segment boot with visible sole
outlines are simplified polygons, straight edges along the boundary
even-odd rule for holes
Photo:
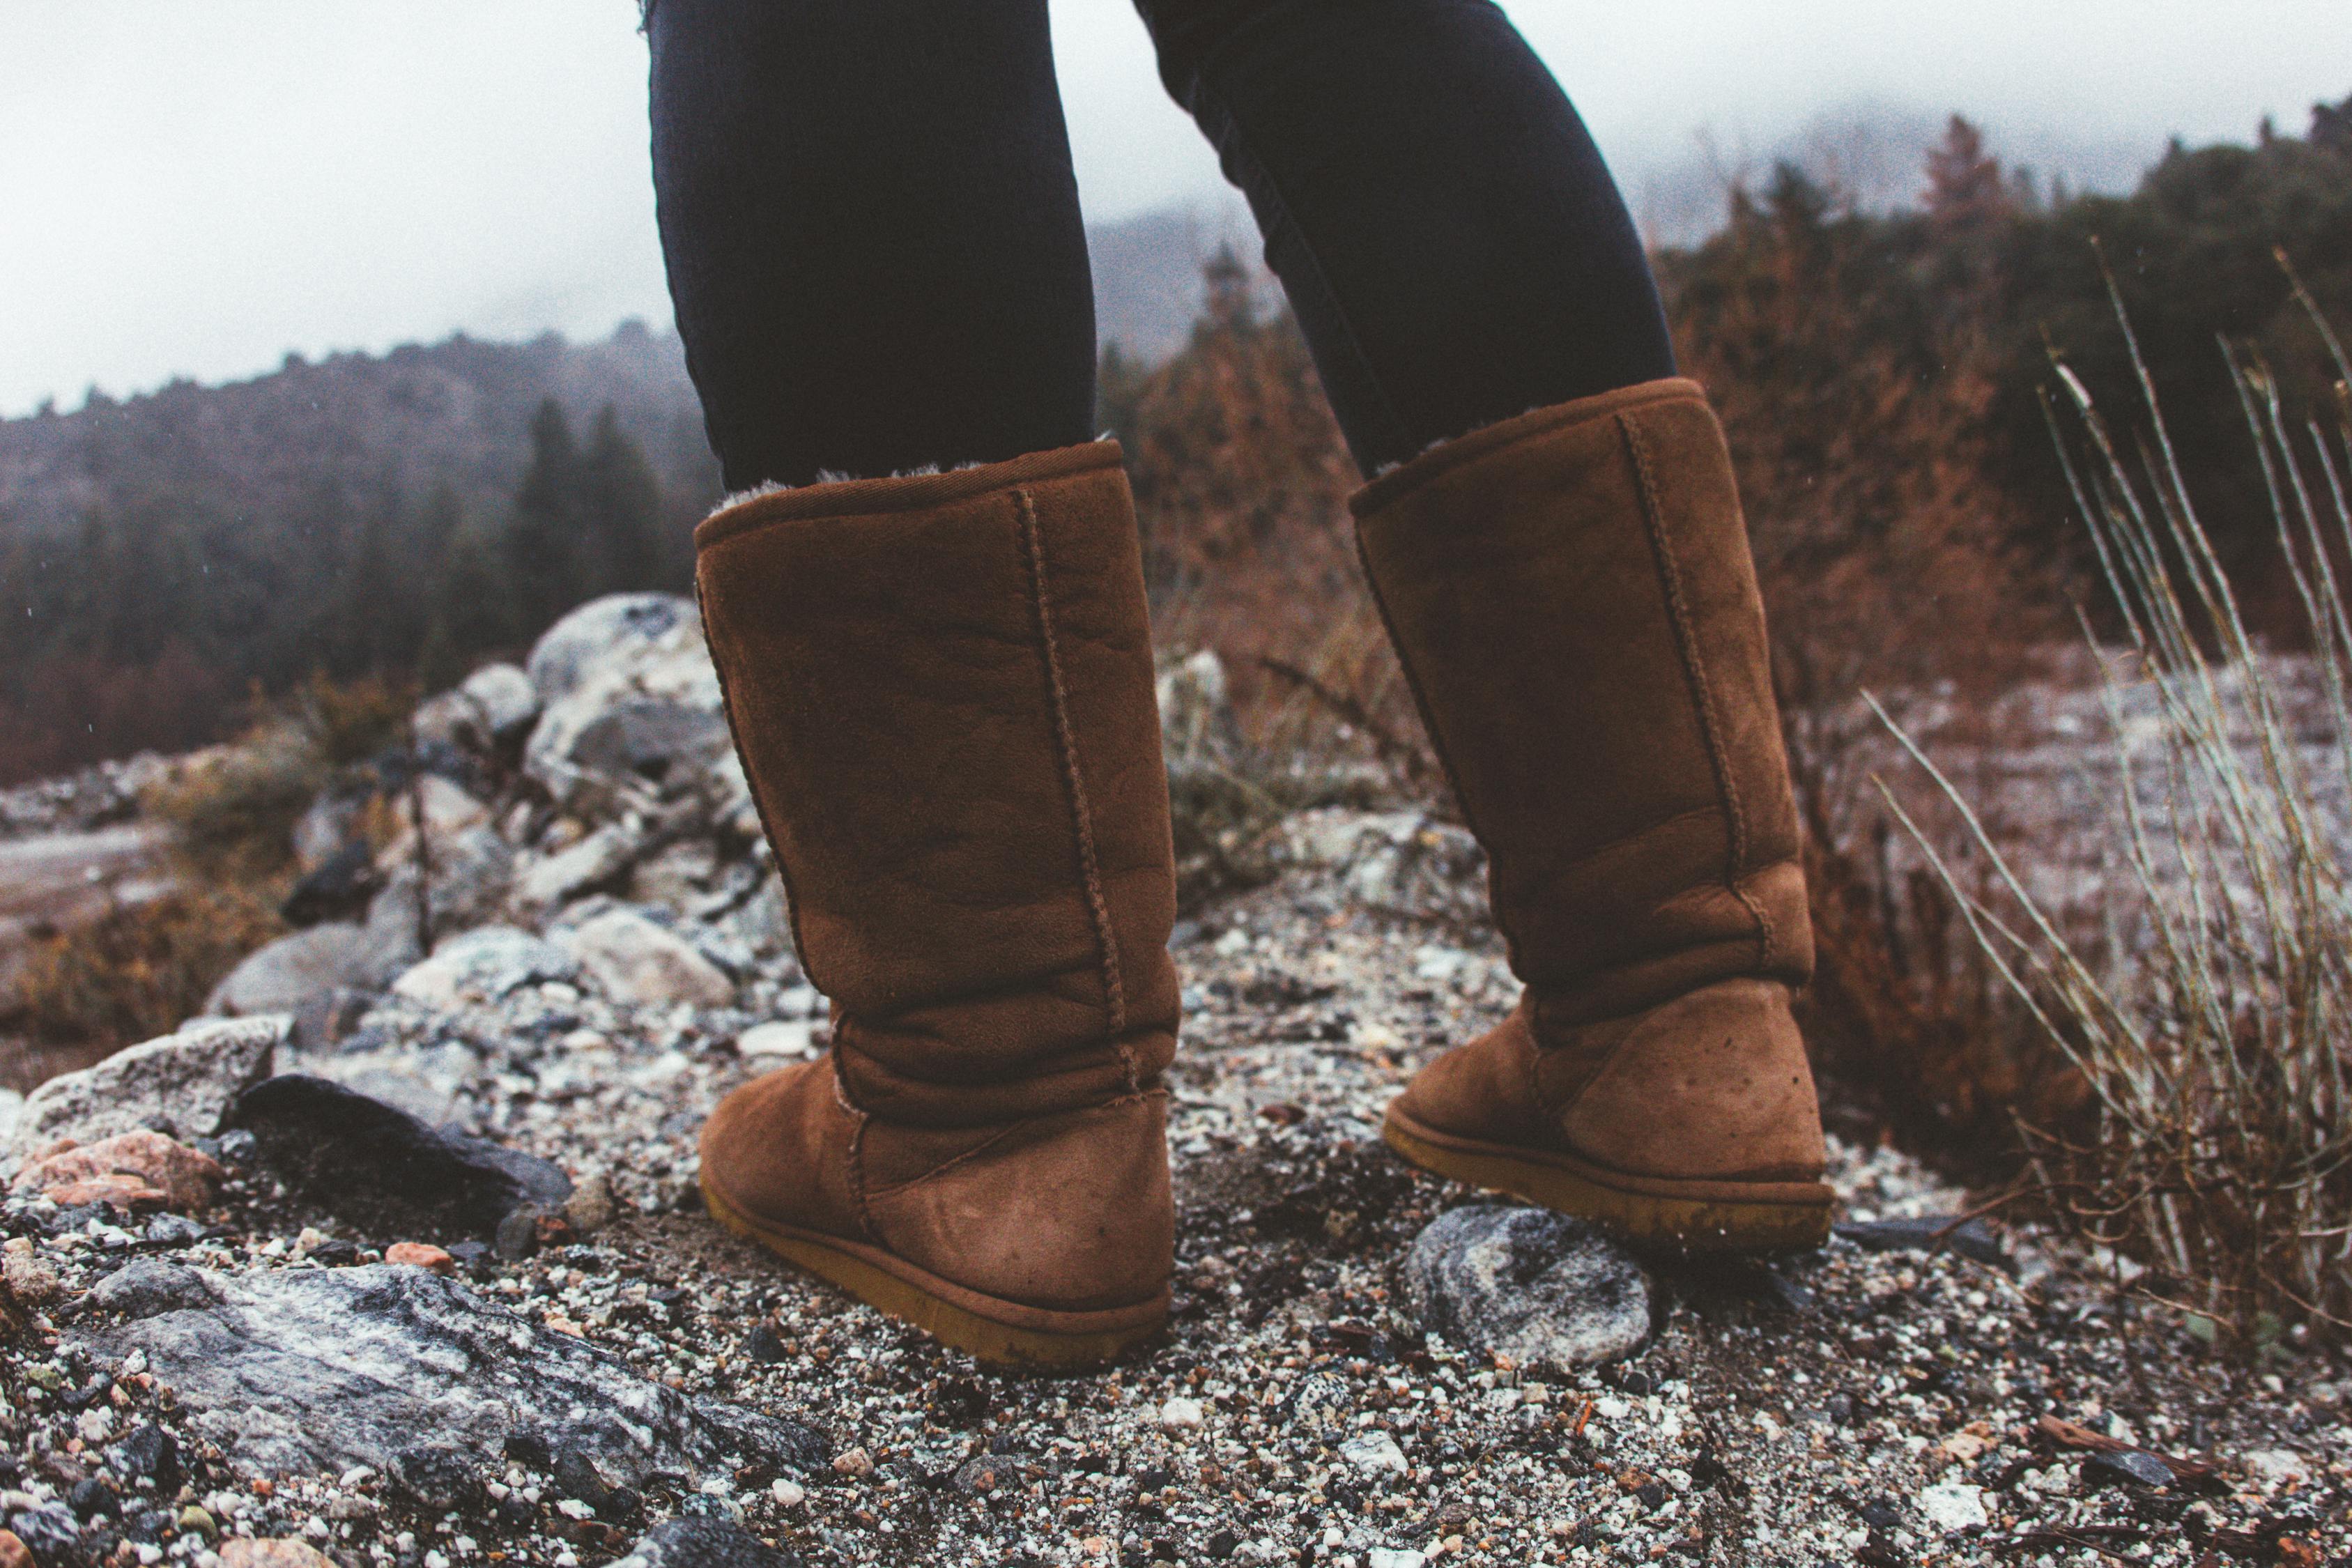
[[[711,1213],[728,1226],[950,1344],[992,1362],[1056,1367],[1103,1362],[1160,1330],[1167,1312],[1173,1226],[1160,1077],[1174,1052],[1178,986],[1166,947],[1175,911],[1171,835],[1138,540],[1118,447],[1100,442],[942,474],[831,483],[751,497],[716,513],[697,530],[698,595],[733,735],[788,890],[802,963],[833,1005],[833,1048],[824,1058],[756,1079],[722,1100],[701,1135],[701,1184]]]
[[[1700,389],[1677,378],[1538,410],[1444,444],[1378,478],[1351,500],[1367,574],[1467,823],[1489,855],[1491,904],[1525,994],[1505,1024],[1424,1068],[1387,1112],[1387,1141],[1420,1167],[1603,1222],[1634,1239],[1702,1251],[1817,1245],[1830,1224],[1819,1108],[1788,992],[1810,978],[1811,943],[1796,820],[1771,688],[1762,613],[1727,449]]]

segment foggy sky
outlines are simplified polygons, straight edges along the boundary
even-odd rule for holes
[[[644,54],[633,0],[216,0],[165,5],[144,0],[0,1],[0,414],[22,414],[46,396],[70,407],[91,384],[121,396],[182,374],[213,381],[269,369],[289,350],[311,354],[446,335],[602,334],[625,316],[667,321],[646,155]],[[1508,11],[1578,101],[1645,226],[1669,239],[1697,232],[1720,208],[1723,182],[1789,151],[1835,159],[1881,197],[1907,190],[1920,143],[1955,109],[1986,125],[1998,153],[2097,188],[2124,188],[2167,140],[2247,139],[2264,114],[2299,132],[2313,101],[2352,93],[2352,4],[2345,0],[1979,0],[1964,7],[1755,0],[1504,0]],[[1110,219],[1176,202],[1223,200],[1213,159],[1157,84],[1145,36],[1125,0],[1052,0],[1082,195],[1091,219]]]

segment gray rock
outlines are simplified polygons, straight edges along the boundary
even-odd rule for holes
[[[1586,1366],[1619,1359],[1636,1349],[1651,1331],[1648,1279],[1629,1252],[1593,1226],[1545,1209],[1484,1205],[1452,1210],[1423,1228],[1405,1260],[1407,1288],[1423,1329],[1464,1348],[1507,1355],[1522,1365]]]
[[[553,703],[571,694],[586,679],[592,668],[617,658],[623,659],[667,646],[681,629],[699,635],[698,616],[690,598],[651,592],[606,595],[572,610],[544,633],[527,658],[526,673],[542,706]]]
[[[391,984],[394,994],[445,1012],[464,1005],[498,1001],[526,984],[574,979],[579,968],[570,954],[555,944],[512,926],[492,925],[463,932],[437,947],[432,956],[408,969]]]
[[[733,1000],[736,987],[726,973],[697,949],[645,915],[625,908],[612,908],[556,936],[572,954],[593,984],[613,1000],[640,1004],[663,1005],[684,1001],[700,1006],[723,1006]]]
[[[504,907],[515,871],[515,851],[487,820],[478,819],[449,834],[429,836],[427,859],[421,870],[415,859],[412,836],[386,852],[378,862],[385,876],[384,886],[369,905],[367,922],[372,937],[388,952],[404,948],[404,958],[390,966],[394,974],[415,961],[420,902],[429,910],[431,931],[436,939],[486,922]]]
[[[323,1041],[340,993],[380,990],[404,955],[396,949],[387,952],[379,933],[362,924],[331,921],[280,937],[245,957],[215,988],[205,1004],[207,1014],[227,1016],[285,1013],[293,1016],[292,1035],[297,1043],[311,1047]]]
[[[511,1433],[551,1433],[631,1486],[653,1473],[727,1474],[740,1461],[812,1470],[824,1460],[824,1440],[806,1426],[686,1395],[641,1377],[608,1352],[487,1303],[461,1284],[415,1268],[376,1266],[200,1276],[211,1300],[201,1303],[157,1300],[121,1325],[86,1321],[71,1338],[108,1361],[139,1351],[236,1469],[274,1477],[366,1465],[396,1476],[414,1469],[430,1486],[444,1479],[415,1455],[421,1440],[476,1454],[499,1452]]]
[[[1948,1249],[1957,1254],[2015,1275],[2020,1266],[1983,1219],[1948,1215],[1901,1216],[1867,1222],[1843,1222],[1835,1225],[1833,1233],[1869,1252]]]
[[[9,1147],[12,1158],[20,1159],[64,1137],[86,1143],[149,1127],[183,1141],[215,1134],[237,1095],[271,1073],[277,1050],[287,1039],[291,1022],[283,1016],[196,1022],[172,1035],[127,1048],[90,1068],[49,1079],[26,1099]]]
[[[546,706],[525,750],[523,769],[566,809],[643,800],[656,781],[664,788],[696,779],[719,780],[730,752],[717,679],[691,603],[665,595],[616,595],[584,605],[551,628],[530,657],[531,678]],[[726,793],[714,782],[702,792],[714,797]]]
[[[320,1078],[287,1075],[265,1080],[240,1097],[229,1120],[255,1134],[262,1158],[288,1182],[357,1224],[429,1234],[492,1235],[506,1215],[520,1207],[559,1208],[572,1194],[572,1183],[557,1166],[522,1152],[433,1128],[403,1110]]]
[[[622,822],[605,824],[560,850],[524,860],[514,879],[513,900],[523,911],[545,911],[574,899],[591,889],[616,879],[632,866],[644,847],[645,834]]]
[[[796,1568],[801,1560],[791,1552],[770,1547],[739,1525],[721,1520],[704,1518],[687,1518],[669,1520],[651,1529],[612,1568]]]
[[[87,1299],[90,1306],[142,1319],[176,1309],[210,1307],[219,1299],[203,1274],[189,1267],[157,1258],[142,1258],[97,1281]]]

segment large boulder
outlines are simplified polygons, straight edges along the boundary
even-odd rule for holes
[[[52,1078],[29,1095],[18,1118],[9,1150],[18,1161],[65,1138],[87,1144],[141,1129],[153,1129],[183,1141],[216,1133],[237,1095],[269,1075],[290,1026],[287,1016],[275,1016],[231,1020],[204,1020],[177,1033],[127,1048],[86,1069]]]
[[[583,1459],[617,1483],[638,1485],[654,1473],[730,1479],[740,1464],[813,1471],[825,1458],[825,1441],[807,1426],[680,1393],[639,1375],[611,1352],[482,1300],[461,1284],[415,1267],[396,1265],[222,1274],[144,1259],[100,1282],[89,1297],[94,1306],[128,1321],[79,1320],[72,1340],[110,1366],[136,1351],[234,1468],[258,1476],[317,1475],[362,1464],[414,1484],[454,1452],[488,1472],[510,1439]]]
[[[598,599],[569,614],[542,637],[529,659],[530,677],[545,707],[524,752],[524,769],[560,805],[597,810],[643,795],[650,785],[667,788],[702,775],[716,778],[730,749],[718,681],[692,602],[669,595],[625,595]]]
[[[274,941],[248,955],[215,987],[205,1006],[208,1014],[224,1016],[282,1014],[292,1016],[295,1039],[307,1046],[325,1039],[332,1014],[346,996],[381,990],[407,957],[406,947],[358,922],[331,921],[296,931]]]

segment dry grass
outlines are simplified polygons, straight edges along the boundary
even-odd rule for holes
[[[121,906],[86,925],[48,938],[34,949],[11,991],[10,1025],[40,1041],[121,1047],[164,1034],[200,1011],[212,988],[247,954],[284,931],[270,898],[250,888],[197,883],[148,901]]]
[[[2137,349],[2148,426],[2140,440],[2121,443],[2080,382],[2060,365],[2067,399],[2052,421],[2128,638],[2128,658],[2112,663],[2106,692],[2122,817],[2116,847],[2143,900],[2147,937],[2099,962],[2029,894],[2002,847],[1916,745],[1904,742],[1962,811],[1995,880],[1972,888],[1924,832],[1918,836],[1982,952],[2088,1086],[2096,1110],[2085,1133],[2032,1128],[2032,1173],[2053,1213],[2084,1237],[2149,1265],[2145,1288],[2223,1326],[2241,1345],[2258,1343],[2284,1321],[2352,1329],[2352,1082],[2347,1082],[2347,1029],[2352,1029],[2352,915],[2341,809],[2352,783],[2352,603],[2344,569],[2352,557],[2352,367],[2314,308],[2342,378],[2333,424],[2288,417],[2264,366],[2234,350],[2230,363],[2268,479],[2281,542],[2306,617],[2324,714],[2291,713],[2275,663],[2256,647],[2190,499]]]

